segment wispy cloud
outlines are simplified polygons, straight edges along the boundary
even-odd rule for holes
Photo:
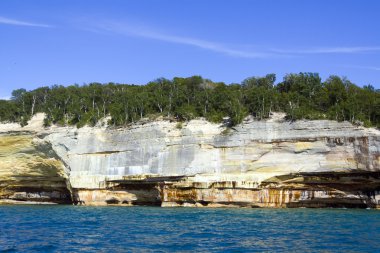
[[[344,65],[346,66],[342,66],[347,68],[362,69],[367,70],[380,71],[380,67],[372,66],[367,66],[351,65]]]
[[[380,47],[326,47],[324,48],[320,48],[300,49],[287,50],[279,49],[272,49],[271,51],[279,53],[296,54],[350,54],[368,52],[380,51]]]
[[[39,27],[45,28],[49,28],[53,27],[53,26],[45,24],[35,23],[18,20],[8,18],[0,16],[0,24],[9,25],[22,26]]]
[[[104,31],[116,33],[128,36],[138,37],[162,41],[172,43],[187,45],[224,54],[236,57],[245,58],[266,58],[281,55],[263,51],[243,50],[227,46],[223,44],[190,37],[184,37],[155,31],[151,29],[145,27],[133,25],[133,26],[123,23],[110,22],[106,22],[101,24],[97,26],[98,32]],[[280,56],[286,56],[284,54]]]
[[[373,67],[369,66],[369,67],[366,68],[372,70],[380,71],[380,67]]]
[[[344,46],[338,47],[326,47],[304,48],[285,49],[277,48],[249,47],[249,48],[236,45],[228,45],[221,43],[190,37],[174,35],[169,33],[163,32],[153,28],[125,22],[109,21],[104,21],[93,25],[82,28],[88,31],[103,33],[114,33],[127,36],[144,38],[149,39],[185,45],[191,46],[239,58],[279,58],[300,57],[308,55],[325,54],[356,54],[368,52],[380,52],[380,46],[356,46],[348,47]]]

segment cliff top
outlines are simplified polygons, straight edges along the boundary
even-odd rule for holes
[[[246,117],[242,123],[232,128],[232,129],[243,128],[248,128],[252,131],[260,131],[260,127],[256,128],[265,124],[267,129],[273,127],[278,128],[278,124],[293,124],[292,129],[296,129],[307,128],[317,130],[324,130],[328,128],[335,128],[335,130],[350,131],[348,130],[359,131],[361,135],[378,136],[380,135],[380,131],[375,128],[368,128],[361,126],[356,126],[347,121],[339,122],[328,120],[307,120],[289,121],[285,120],[285,113],[273,112],[270,118],[263,120],[257,120],[250,116]],[[121,130],[132,129],[143,127],[153,127],[164,128],[170,131],[175,130],[172,135],[177,131],[179,135],[181,130],[188,130],[191,132],[195,132],[201,129],[203,133],[214,135],[228,132],[228,128],[220,123],[212,123],[202,118],[195,119],[185,122],[171,122],[162,118],[154,120],[146,120],[138,122],[127,127],[117,128]],[[78,129],[76,126],[67,126],[63,127],[54,125],[49,127],[44,127],[43,122],[45,117],[45,113],[37,113],[29,120],[27,125],[23,127],[17,123],[0,123],[0,133],[19,132],[33,132],[38,133],[59,131],[64,129],[71,130],[87,131],[90,129],[100,129],[104,130],[109,128],[106,123],[107,119],[99,120],[100,123],[93,127],[87,126]]]

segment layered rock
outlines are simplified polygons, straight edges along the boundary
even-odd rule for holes
[[[210,207],[231,206],[254,207],[336,207],[377,208],[380,202],[380,172],[373,172],[356,171],[354,172],[331,172],[299,173],[273,177],[263,181],[259,186],[256,182],[238,181],[228,181],[198,182],[191,179],[165,184],[162,189],[162,194],[163,206],[192,206],[199,207],[206,206]]]
[[[9,133],[0,135],[0,202],[7,203],[25,203],[25,201],[36,203],[43,203],[47,202],[60,203],[72,203],[71,196],[67,182],[68,178],[66,169],[62,162],[54,153],[49,143],[36,140],[33,134],[25,132],[26,133]]]
[[[29,153],[37,157],[43,155],[43,159],[53,159],[62,163],[54,167],[63,172],[62,179],[68,178],[66,186],[72,193],[75,203],[103,205],[110,204],[161,204],[165,206],[181,205],[190,206],[210,206],[229,205],[279,207],[294,206],[332,206],[336,205],[372,206],[377,205],[379,185],[377,174],[380,170],[380,135],[378,130],[354,126],[347,122],[321,121],[285,121],[280,118],[263,121],[256,121],[249,118],[235,128],[227,128],[223,125],[210,123],[204,120],[193,120],[179,127],[176,122],[158,121],[136,124],[126,128],[96,127],[92,128],[56,127],[44,129],[40,126],[28,130],[32,145],[36,151]],[[305,179],[317,174],[332,178],[329,183],[289,182],[289,178]],[[350,185],[354,185],[353,181],[346,183],[340,173],[344,173],[349,178],[359,180],[359,187],[355,184],[354,192],[350,190]],[[0,170],[10,170],[9,162],[0,168]],[[9,129],[3,128],[3,132],[9,135]],[[370,178],[371,188],[366,187],[369,183],[366,177]],[[15,136],[23,136],[19,131]],[[40,146],[49,147],[43,150]],[[353,177],[350,173],[357,173]],[[143,175],[150,175],[148,179]]]

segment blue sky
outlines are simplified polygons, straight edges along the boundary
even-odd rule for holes
[[[313,1],[276,1],[272,0],[250,1],[185,0],[181,1],[137,1],[105,0],[101,1],[37,0],[32,1],[12,0],[0,0],[0,98],[9,97],[12,90],[19,88],[33,89],[42,86],[57,84],[67,85],[76,83],[80,84],[92,82],[113,82],[142,84],[160,77],[172,78],[178,76],[202,75],[215,81],[240,82],[247,77],[276,73],[279,82],[285,73],[318,72],[324,79],[331,74],[347,77],[359,86],[370,84],[380,89],[380,1],[325,0]]]

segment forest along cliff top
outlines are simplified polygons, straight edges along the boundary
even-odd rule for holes
[[[161,78],[144,85],[139,85],[108,83],[95,83],[66,86],[56,85],[49,87],[43,87],[30,91],[23,89],[13,90],[11,100],[0,100],[0,122],[17,122],[24,126],[33,115],[41,112],[45,113],[44,126],[75,126],[79,127],[103,125],[102,121],[109,116],[107,123],[115,127],[123,127],[133,124],[147,122],[161,117],[175,121],[187,122],[197,118],[204,118],[211,122],[220,123],[227,123],[231,127],[240,124],[249,114],[260,120],[271,118],[272,112],[285,112],[287,120],[323,120],[348,121],[356,125],[362,125],[366,127],[380,127],[380,91],[369,85],[362,88],[352,83],[347,79],[336,76],[331,76],[323,82],[317,73],[286,74],[283,81],[275,84],[276,74],[269,74],[263,77],[251,77],[244,80],[239,84],[226,84],[222,82],[216,82],[197,76],[185,78],[174,78],[170,80]],[[224,121],[228,116],[228,122]]]

